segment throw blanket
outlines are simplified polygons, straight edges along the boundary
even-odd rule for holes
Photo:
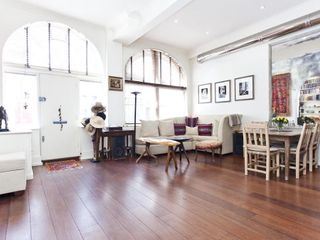
[[[229,115],[229,126],[232,127],[236,126],[241,125],[241,116],[238,114],[233,114]]]

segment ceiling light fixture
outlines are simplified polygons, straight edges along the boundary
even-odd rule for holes
[[[260,10],[264,10],[265,8],[264,4],[263,6],[262,4],[260,7]]]
[[[209,32],[207,31],[204,33],[207,35],[209,35]]]
[[[180,21],[177,19],[175,19],[174,22],[176,24]]]

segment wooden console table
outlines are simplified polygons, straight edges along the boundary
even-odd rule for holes
[[[134,138],[135,137],[134,130],[116,130],[100,129],[96,129],[94,147],[94,160],[92,161],[96,162],[100,161],[100,155],[99,157],[100,149],[100,142],[101,140],[101,145],[103,149],[104,145],[105,138],[107,138],[107,149],[111,147],[112,146],[112,142],[114,137],[125,137],[125,146],[126,150],[130,150],[131,156],[131,158],[134,154],[135,150],[135,146],[133,146]]]

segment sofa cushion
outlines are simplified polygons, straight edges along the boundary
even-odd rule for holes
[[[194,136],[195,134],[197,137],[198,133],[198,127],[190,127],[186,126],[186,135]]]
[[[175,135],[174,126],[173,120],[167,120],[165,121],[161,121],[159,122],[159,126],[160,136],[171,136]]]
[[[200,136],[212,136],[212,132],[213,124],[211,123],[209,124],[198,124],[198,132]]]
[[[182,135],[186,134],[186,124],[184,123],[182,124],[178,123],[174,123],[174,131],[175,135]]]
[[[185,118],[186,126],[190,127],[194,127],[197,126],[199,118],[197,117],[191,118],[193,117],[187,117]]]
[[[159,136],[159,131],[158,129],[159,125],[159,121],[151,121],[141,120],[141,137],[154,137]]]
[[[18,152],[16,153],[0,154],[0,172],[6,172],[18,170],[24,170],[25,168],[26,157],[24,152]]]

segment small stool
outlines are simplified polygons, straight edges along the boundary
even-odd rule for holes
[[[196,143],[195,146],[196,154],[195,161],[197,161],[198,154],[198,150],[211,150],[212,154],[212,160],[214,160],[214,154],[216,149],[219,149],[220,153],[220,157],[222,153],[222,142],[209,140],[204,140],[206,141],[201,141]]]

